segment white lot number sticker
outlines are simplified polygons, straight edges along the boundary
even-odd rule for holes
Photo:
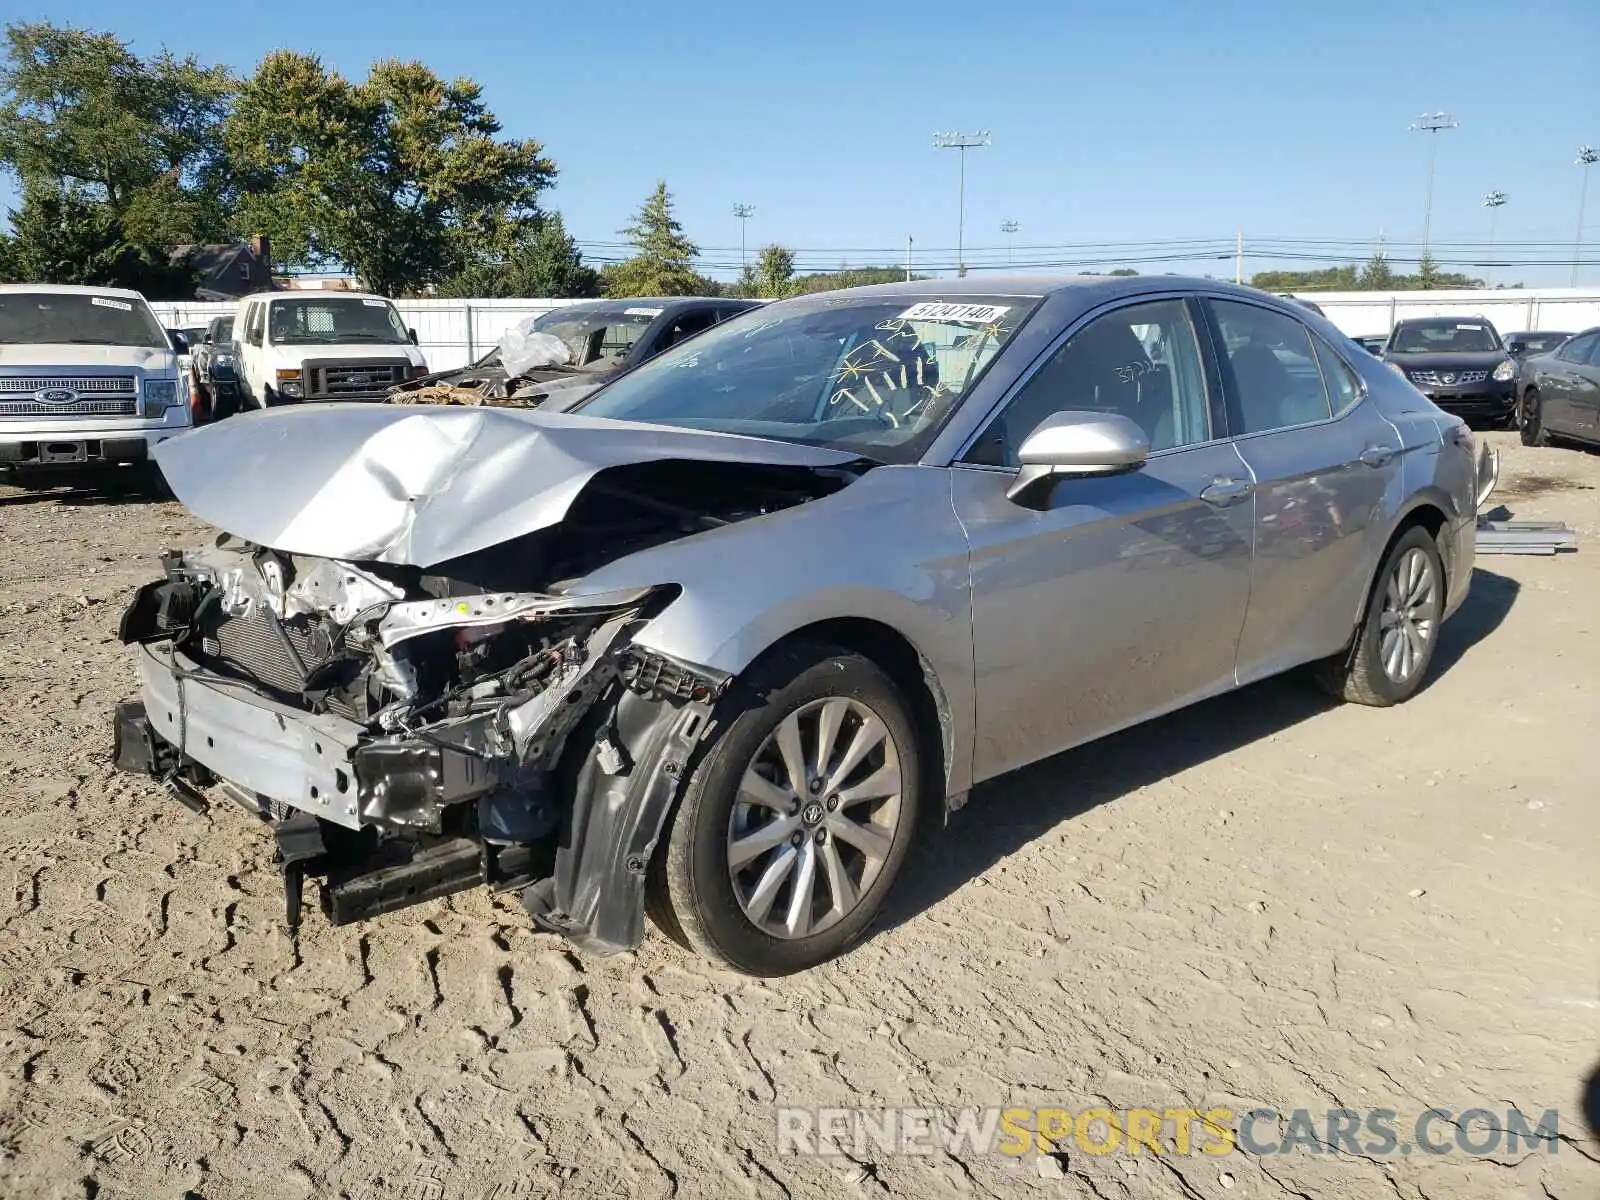
[[[131,303],[108,298],[91,297],[91,305],[105,307],[123,311],[130,311],[133,307]]]
[[[1008,306],[935,302],[923,302],[915,305],[899,315],[899,319],[959,322],[988,324],[996,321],[1010,311]]]
[[[387,307],[387,302],[383,300],[373,299],[367,299],[363,300],[363,305],[370,307],[382,308]]]
[[[629,307],[624,310],[624,315],[629,316],[636,316],[657,317],[664,311],[660,308],[642,307]]]

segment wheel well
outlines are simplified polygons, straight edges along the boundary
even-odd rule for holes
[[[1422,526],[1435,541],[1444,570],[1447,590],[1456,565],[1452,562],[1453,546],[1439,538],[1448,518],[1441,509],[1430,503],[1424,503],[1408,512],[1399,524],[1384,550],[1385,556],[1397,539],[1413,526]]]
[[[815,623],[790,632],[766,650],[761,657],[797,643],[819,643],[853,651],[877,664],[891,679],[907,698],[924,745],[939,748],[938,762],[930,761],[927,781],[931,793],[941,798],[936,810],[942,820],[953,756],[953,728],[948,703],[932,670],[911,642],[892,626],[867,618],[839,618]]]

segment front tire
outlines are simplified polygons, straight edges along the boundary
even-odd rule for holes
[[[1344,654],[1317,665],[1316,678],[1323,688],[1339,699],[1372,706],[1389,706],[1407,701],[1423,684],[1433,657],[1442,620],[1446,588],[1445,572],[1435,539],[1423,526],[1411,526],[1395,541],[1383,560],[1362,621],[1351,647]]]
[[[1521,445],[1532,447],[1542,447],[1549,445],[1548,436],[1543,423],[1541,398],[1536,390],[1530,388],[1525,392],[1517,414]]]
[[[746,973],[771,977],[810,968],[838,954],[866,932],[902,865],[915,830],[923,791],[923,758],[910,707],[894,683],[878,666],[858,653],[806,644],[780,651],[752,669],[743,686],[748,701],[694,770],[652,871],[650,912],[665,932],[707,957]]]

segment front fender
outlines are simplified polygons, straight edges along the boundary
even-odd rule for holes
[[[863,619],[891,627],[917,650],[949,709],[951,746],[947,787],[952,795],[970,788],[971,748],[975,716],[968,543],[950,502],[948,472],[940,467],[879,467],[830,496],[627,556],[596,571],[568,591],[574,595],[606,592],[650,579],[650,586],[674,584],[681,594],[639,633],[634,644],[732,676],[740,674],[764,651],[789,634],[835,619]]]

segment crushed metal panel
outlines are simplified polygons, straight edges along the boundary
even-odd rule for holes
[[[314,404],[249,413],[161,444],[155,456],[172,490],[193,514],[231,533],[279,551],[325,558],[427,567],[557,524],[592,476],[611,467],[670,459],[816,468],[841,466],[857,458],[845,452],[773,440],[584,416],[489,407]]]
[[[1577,535],[1562,522],[1518,521],[1496,521],[1480,518],[1477,525],[1476,538],[1476,553],[1483,554],[1553,555],[1562,552],[1577,552]]]

